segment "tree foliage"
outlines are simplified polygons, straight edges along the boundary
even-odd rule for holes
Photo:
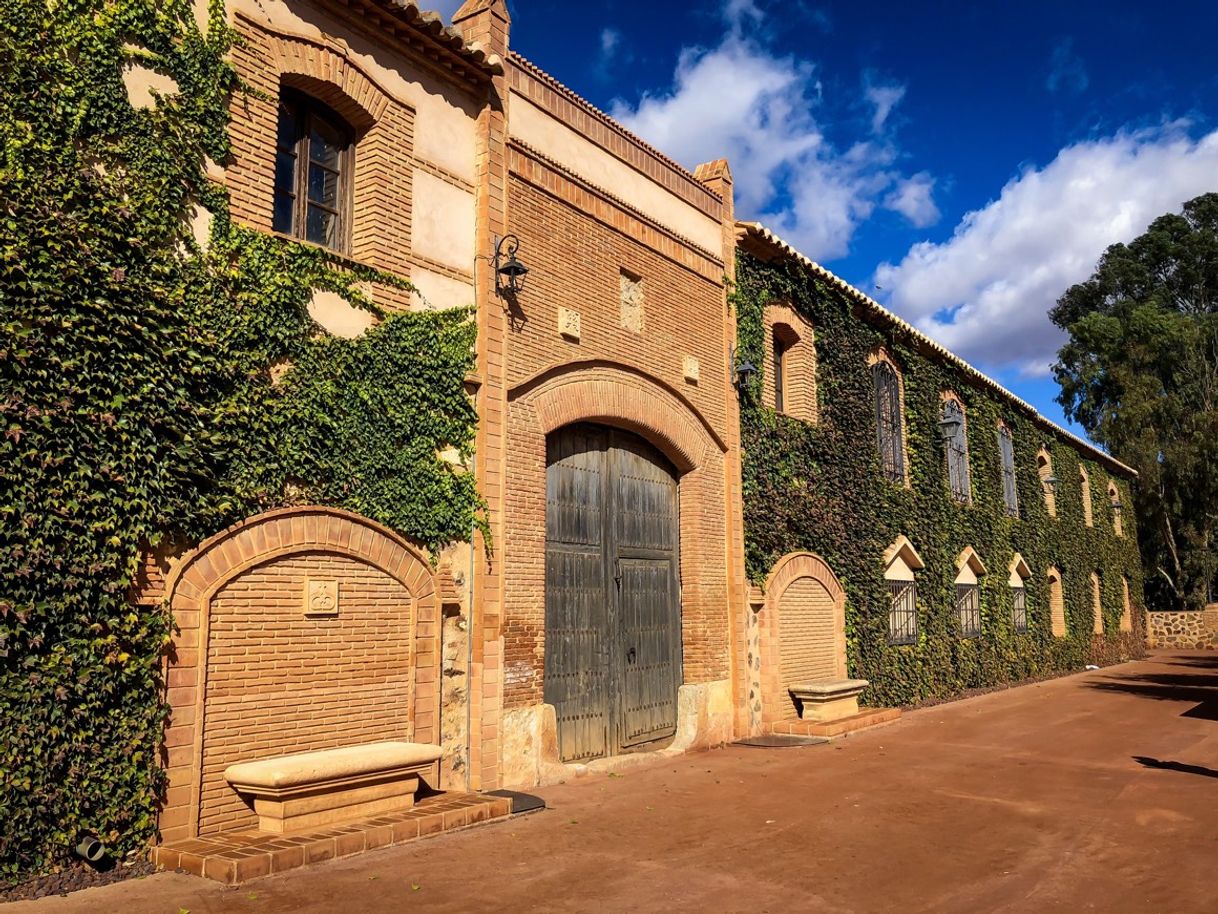
[[[1091,437],[1141,474],[1135,497],[1150,605],[1160,609],[1195,608],[1213,599],[1218,559],[1218,477],[1211,452],[1218,437],[1218,194],[1210,193],[1188,202],[1181,213],[1161,216],[1136,241],[1109,247],[1091,278],[1067,290],[1052,312],[1053,321],[1070,334],[1055,369],[1067,415],[1082,425]]]
[[[229,99],[241,87],[227,57],[233,38],[217,1],[205,31],[196,26],[192,0],[0,0],[0,884],[62,863],[82,833],[98,834],[118,855],[140,851],[155,833],[158,797],[162,794],[163,654],[172,626],[164,609],[134,609],[127,597],[143,552],[166,541],[195,542],[252,513],[306,500],[354,509],[433,549],[469,536],[482,511],[472,478],[441,453],[469,454],[477,419],[462,382],[472,366],[474,330],[469,311],[383,315],[359,289],[367,284],[410,285],[314,248],[257,233],[229,221],[225,193],[205,179],[205,159],[226,162]],[[326,289],[383,319],[360,340],[330,338],[309,317],[307,306],[316,289]],[[137,64],[166,75],[178,86],[146,108],[131,105],[122,74]],[[214,216],[209,240],[195,241],[189,218],[201,206]]]

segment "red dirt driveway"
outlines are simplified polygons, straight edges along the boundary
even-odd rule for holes
[[[540,790],[551,810],[229,888],[187,876],[165,874],[60,898],[12,904],[5,913],[118,912],[125,914],[270,914],[444,911],[798,912],[1218,912],[1218,654],[1159,654],[1152,659],[907,714],[898,724],[826,745],[788,749],[727,748]]]

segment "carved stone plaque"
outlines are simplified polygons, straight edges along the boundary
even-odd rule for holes
[[[339,611],[339,586],[337,581],[307,579],[305,585],[305,614],[311,616],[337,616]]]
[[[573,341],[579,341],[581,337],[581,316],[579,312],[560,306],[558,317],[558,328],[561,335],[566,338]]]

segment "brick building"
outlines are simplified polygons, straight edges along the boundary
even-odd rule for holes
[[[230,191],[233,217],[245,225],[298,238],[413,282],[417,295],[374,286],[372,298],[389,309],[477,306],[478,371],[467,383],[481,415],[474,472],[488,507],[495,550],[478,541],[433,556],[365,518],[326,508],[291,509],[249,519],[180,557],[146,598],[168,598],[181,628],[170,664],[169,793],[161,824],[167,840],[251,825],[254,815],[223,781],[224,768],[235,761],[393,738],[441,744],[440,784],[482,790],[539,783],[569,774],[568,766],[637,750],[705,747],[758,732],[778,719],[760,706],[783,704],[792,677],[846,680],[845,594],[828,565],[813,554],[785,556],[774,568],[767,592],[790,591],[803,621],[781,628],[745,572],[736,320],[727,291],[740,243],[774,252],[776,243],[734,221],[731,169],[721,160],[687,172],[509,48],[510,20],[503,0],[468,0],[448,27],[407,0],[228,0],[229,21],[243,38],[233,60],[254,92],[233,99],[233,156],[211,174]],[[766,399],[815,420],[817,410],[815,330],[789,306],[767,310]],[[319,292],[309,312],[331,334],[359,335],[371,317]],[[512,249],[529,270],[521,291],[505,290],[497,267]],[[917,566],[916,549],[896,548],[888,563]],[[848,707],[858,691],[827,696]]]

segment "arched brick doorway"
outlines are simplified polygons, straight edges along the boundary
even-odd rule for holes
[[[677,471],[657,449],[635,434],[600,425],[581,423],[559,429],[547,437],[545,632],[545,701],[555,707],[559,755],[564,762],[601,757],[672,736],[676,729],[677,691],[682,679],[678,549],[680,527]]]
[[[170,786],[160,822],[165,841],[258,825],[256,815],[225,781],[223,771],[234,762],[392,739],[437,743],[438,612],[430,567],[420,552],[390,531],[358,515],[327,508],[297,508],[256,516],[210,539],[184,559],[166,585],[179,629],[169,663],[171,719],[166,738]]]

